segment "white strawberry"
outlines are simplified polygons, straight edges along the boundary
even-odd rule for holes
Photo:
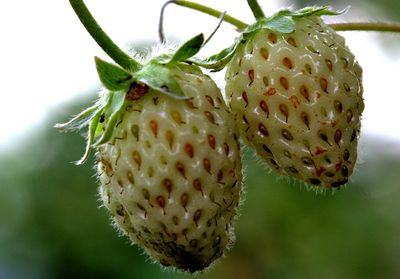
[[[357,156],[357,145],[360,129],[361,114],[364,108],[362,93],[361,68],[346,45],[344,39],[328,26],[316,15],[293,17],[295,25],[292,33],[281,33],[263,28],[258,30],[249,38],[241,43],[228,66],[226,76],[226,94],[244,142],[256,151],[273,170],[280,174],[297,178],[309,184],[327,187],[339,187],[347,182],[353,171]]]
[[[220,91],[212,79],[202,73],[198,67],[180,62],[201,48],[204,38],[200,35],[191,40],[173,54],[155,57],[132,73],[96,58],[98,73],[103,84],[109,91],[104,92],[97,103],[60,128],[81,128],[82,124],[89,126],[87,151],[80,163],[84,162],[91,147],[97,150],[98,162],[97,166],[100,185],[99,191],[103,203],[109,211],[117,227],[134,243],[138,244],[153,258],[165,266],[172,266],[188,272],[194,272],[202,270],[221,257],[234,241],[233,224],[242,191],[242,177],[238,134],[233,117],[227,109]]]
[[[362,95],[362,71],[354,56],[347,47],[344,39],[322,21],[320,16],[338,14],[323,8],[314,7],[295,11],[283,10],[268,18],[260,17],[256,23],[246,28],[232,46],[204,60],[192,59],[194,63],[218,71],[227,65],[226,78],[226,98],[236,120],[243,141],[249,146],[278,174],[293,177],[303,181],[307,184],[327,188],[337,188],[346,183],[353,171],[357,156],[357,144],[360,131],[361,116],[364,106]]]

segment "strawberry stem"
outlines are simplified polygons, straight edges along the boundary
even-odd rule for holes
[[[220,18],[223,13],[223,12],[217,10],[200,4],[189,1],[183,0],[173,0],[166,4],[173,3],[177,5],[191,9],[210,15],[217,18]],[[234,26],[239,30],[241,30],[245,29],[248,25],[245,23],[227,14],[225,14],[223,20],[228,23],[229,23]]]
[[[400,32],[400,24],[385,23],[377,22],[376,23],[368,22],[353,23],[341,23],[329,24],[334,30],[339,31],[367,31],[390,32]],[[184,0],[170,0],[165,5],[173,3],[183,7],[189,8],[209,15],[220,19],[222,12],[206,6],[196,3]],[[231,16],[226,14],[222,20],[234,26],[240,31],[246,28],[249,25]],[[249,5],[251,8],[255,17],[260,18],[264,17],[264,14],[261,9],[257,1],[258,0],[247,0]]]
[[[96,21],[82,0],[69,0],[71,5],[81,22],[92,37],[105,52],[118,64],[123,68],[129,71],[135,71],[141,68],[141,64],[139,63],[119,48],[103,30]]]
[[[372,23],[374,22],[361,22],[357,23],[340,23],[330,24],[330,28],[331,27],[337,31],[369,31],[388,32],[400,32],[400,24],[395,24],[378,22]]]
[[[258,19],[265,18],[265,15],[257,0],[247,0],[247,2],[251,9],[255,18],[258,20]]]

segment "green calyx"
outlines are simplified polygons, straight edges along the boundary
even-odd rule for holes
[[[279,33],[287,34],[295,31],[295,19],[310,16],[329,16],[338,15],[343,13],[346,11],[333,11],[326,7],[308,7],[296,11],[286,10],[282,10],[269,17],[264,17],[259,19],[253,24],[246,27],[236,39],[234,43],[229,47],[224,49],[218,53],[204,59],[200,59],[194,58],[189,61],[204,68],[210,69],[213,71],[221,71],[226,65],[231,60],[239,46],[253,37],[260,29],[267,29]]]
[[[69,121],[63,124],[58,124],[54,127],[63,131],[87,129],[87,140],[85,153],[82,157],[76,164],[83,164],[87,159],[92,147],[98,147],[109,142],[112,138],[114,129],[123,116],[124,109],[129,102],[137,101],[150,90],[181,100],[187,99],[179,85],[176,74],[176,70],[182,70],[186,72],[197,72],[201,70],[196,66],[183,63],[188,59],[199,52],[204,43],[204,37],[201,33],[185,43],[172,54],[165,54],[152,59],[144,65],[137,67],[135,71],[130,72],[115,64],[104,61],[96,56],[95,59],[96,68],[100,79],[106,91],[102,92],[96,103],[92,106],[84,110]],[[128,94],[135,92],[135,98]]]

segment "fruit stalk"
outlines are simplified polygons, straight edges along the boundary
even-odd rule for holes
[[[363,22],[355,23],[349,22],[351,23],[338,23],[330,24],[330,27],[337,31],[369,31],[388,32],[400,32],[400,24],[396,24],[377,22]]]
[[[142,67],[141,65],[127,54],[115,44],[107,34],[103,30],[99,25],[90,12],[82,0],[69,0],[71,5],[81,22],[92,37],[105,52],[118,64],[123,68],[129,71],[135,71]]]
[[[254,16],[257,20],[263,18],[265,18],[265,15],[257,0],[247,0],[247,2],[252,11]]]
[[[174,1],[169,1],[169,3],[174,3],[177,5],[191,9],[210,15],[219,19],[223,12],[217,10],[197,3],[189,1],[181,0],[172,0]],[[223,20],[228,23],[229,23],[234,26],[239,30],[241,30],[245,29],[248,25],[245,23],[227,14],[226,13]]]
[[[371,22],[350,22],[348,23],[341,23],[327,24],[332,28],[337,31],[367,31],[390,32],[400,32],[400,24],[393,23]],[[195,10],[209,15],[218,18],[221,16],[222,12],[212,8],[196,3],[184,0],[173,0],[169,3],[174,3],[180,6]],[[229,15],[224,15],[223,21],[227,22],[234,26],[240,31],[246,28],[249,25],[242,21]],[[254,0],[248,0],[249,6],[251,1],[255,5]],[[255,10],[252,9],[254,15]],[[255,15],[257,19],[258,16]]]

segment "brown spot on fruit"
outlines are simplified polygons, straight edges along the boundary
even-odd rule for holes
[[[248,105],[248,99],[247,92],[244,91],[242,94],[242,97],[246,104],[245,107],[249,106]]]
[[[335,100],[334,103],[334,107],[336,111],[336,112],[341,113],[342,113],[343,109],[343,105],[342,104],[339,100]]]
[[[302,112],[301,115],[302,122],[306,125],[309,130],[310,130],[310,129],[309,125],[310,121],[308,114],[306,112]]]
[[[282,129],[281,133],[283,137],[284,138],[289,141],[292,141],[294,139],[291,133],[289,133],[291,132],[285,129]]]
[[[175,111],[174,111],[170,113],[172,114],[171,115],[174,121],[178,124],[183,124],[184,122],[182,120],[181,114],[179,112]]]
[[[261,100],[259,105],[262,110],[267,113],[267,119],[269,116],[269,109],[267,103],[263,100]]]
[[[254,80],[255,74],[253,69],[250,69],[248,72],[248,76],[250,80],[251,84]]]
[[[305,70],[308,74],[312,74],[312,68],[310,64],[305,64],[304,68]]]
[[[205,158],[204,160],[203,158],[203,166],[208,173],[210,173],[211,169],[211,164],[209,159]]]
[[[259,132],[264,136],[268,136],[269,134],[268,130],[267,129],[264,124],[260,123],[259,122],[258,128]]]
[[[262,146],[264,151],[270,155],[273,155],[272,152],[268,147],[268,145],[267,147],[264,143]]]
[[[303,164],[309,166],[310,166],[314,165],[314,161],[309,157],[303,157],[302,160]]]
[[[310,178],[309,181],[312,185],[316,185],[316,186],[321,184],[321,181],[318,179],[314,178]]]
[[[260,49],[260,55],[266,60],[267,60],[269,56],[269,52],[267,48],[263,47],[261,48]]]
[[[318,135],[321,140],[322,138],[322,140],[330,145],[328,138],[328,137],[325,131],[320,130],[319,132],[318,130]]]
[[[157,139],[158,129],[158,124],[156,120],[151,120],[150,123],[150,127],[153,134]]]
[[[346,179],[344,180],[343,180],[331,183],[331,187],[336,188],[337,188],[347,183],[349,181]]]
[[[321,166],[322,167],[317,168],[316,170],[316,174],[319,178],[323,172],[327,170],[325,168]]]
[[[344,69],[347,69],[349,64],[349,62],[347,58],[343,57],[340,58],[340,59],[343,65]]]
[[[135,138],[137,142],[138,140],[139,142],[139,126],[137,125],[132,125],[131,128],[131,132]]]
[[[267,87],[269,86],[269,81],[268,77],[264,76],[263,75],[263,79],[261,80],[263,80],[263,84]]]
[[[294,38],[292,37],[288,37],[286,41],[291,45],[294,47],[297,47],[297,44]]]
[[[184,164],[180,162],[177,162],[175,165],[176,168],[181,175],[186,179],[185,170]]]
[[[287,150],[285,149],[283,153],[285,157],[290,158],[288,159],[292,158],[292,157],[291,153]]]
[[[299,173],[298,171],[295,167],[291,166],[289,167],[287,167],[285,168],[286,172],[294,174],[298,174]]]
[[[317,146],[316,149],[317,150],[313,153],[317,156],[320,155],[328,151],[325,149],[320,148],[322,147]]]
[[[286,57],[284,58],[283,58],[282,62],[285,67],[289,69],[293,69],[293,63],[291,59],[287,57]]]
[[[194,109],[198,109],[198,107],[196,107],[193,101],[193,99],[189,99],[185,101],[187,102],[186,103],[189,108]]]
[[[279,107],[280,112],[285,116],[285,122],[288,122],[289,111],[288,107],[284,104],[280,104]]]
[[[127,177],[128,181],[132,184],[134,184],[134,179],[133,175],[131,171],[127,171]]]
[[[195,157],[194,156],[194,150],[192,145],[190,144],[185,144],[185,147],[184,148],[187,155],[191,158]]]
[[[163,187],[167,190],[168,194],[168,198],[170,198],[170,195],[172,191],[172,182],[169,178],[165,178],[162,182]]]
[[[209,122],[213,123],[211,124],[216,124],[215,122],[214,115],[209,111],[205,111],[204,113]]]
[[[106,175],[110,177],[111,175],[112,177],[113,170],[111,162],[106,159],[107,158],[101,157],[100,156],[99,162],[103,165],[102,168],[106,174]]]
[[[356,130],[353,130],[350,141],[352,142],[356,139],[357,135],[357,134]]]
[[[284,77],[280,77],[280,85],[286,90],[288,90],[289,86],[289,81]]]
[[[223,147],[224,145],[224,149],[225,153],[228,157],[230,150],[229,145],[226,143],[224,143]]]
[[[203,195],[202,188],[202,184],[200,178],[196,178],[193,182],[193,186],[196,190],[201,192]]]
[[[348,177],[349,175],[349,171],[346,165],[343,165],[341,169],[341,172],[344,177]]]
[[[325,172],[325,176],[326,176],[331,178],[335,176],[335,174],[331,172]]]
[[[343,83],[343,87],[344,89],[347,93],[351,92],[351,88],[350,87],[347,83]]]
[[[201,218],[202,212],[200,209],[198,210],[196,210],[193,217],[193,221],[194,221],[197,228],[198,224],[199,223],[197,223],[200,218]]]
[[[134,161],[138,167],[139,171],[140,170],[141,164],[141,157],[139,152],[137,151],[133,151],[132,153],[132,157]]]
[[[263,94],[266,96],[272,96],[276,94],[276,89],[274,88],[270,88]]]
[[[325,62],[329,70],[332,72],[333,68],[333,65],[331,60],[327,59],[325,59]]]
[[[215,149],[216,144],[216,140],[214,136],[212,135],[208,135],[208,142],[211,148],[214,149]]]
[[[342,168],[342,164],[344,163],[340,162],[336,164],[335,167],[335,168],[337,172]]]
[[[217,175],[217,181],[220,182],[222,181],[223,177],[223,171],[221,170],[220,169]]]
[[[353,113],[351,109],[348,109],[346,112],[346,119],[349,124],[352,120],[353,118]]]
[[[309,103],[309,92],[307,87],[303,85],[300,88],[300,93]]]
[[[275,33],[269,33],[268,36],[268,40],[273,44],[275,44],[277,41],[277,37]]]
[[[340,129],[337,129],[335,132],[334,139],[335,143],[339,145],[339,143],[342,137],[342,133]]]
[[[350,153],[347,149],[344,151],[343,158],[344,160],[348,162],[349,162],[350,154]]]
[[[174,135],[172,131],[169,130],[165,132],[167,133],[165,134],[167,142],[169,143],[169,146],[172,150],[172,146],[174,141]]]
[[[327,88],[328,90],[328,83],[327,79],[323,78],[321,78],[320,81],[320,86],[322,90],[323,91],[327,93],[328,93]]]
[[[180,202],[182,207],[183,207],[185,211],[187,211],[186,207],[188,203],[189,199],[189,195],[187,193],[183,193],[180,198]]]
[[[173,216],[172,219],[172,223],[177,226],[179,223],[179,218],[177,216]]]
[[[165,209],[165,198],[162,196],[157,196],[156,199],[157,204],[163,209],[163,215],[165,215],[166,214]]]
[[[294,108],[297,108],[300,104],[300,103],[299,99],[295,96],[291,96],[289,99],[291,102]]]
[[[205,96],[209,104],[213,107],[215,107],[214,101],[212,97],[208,95]]]

